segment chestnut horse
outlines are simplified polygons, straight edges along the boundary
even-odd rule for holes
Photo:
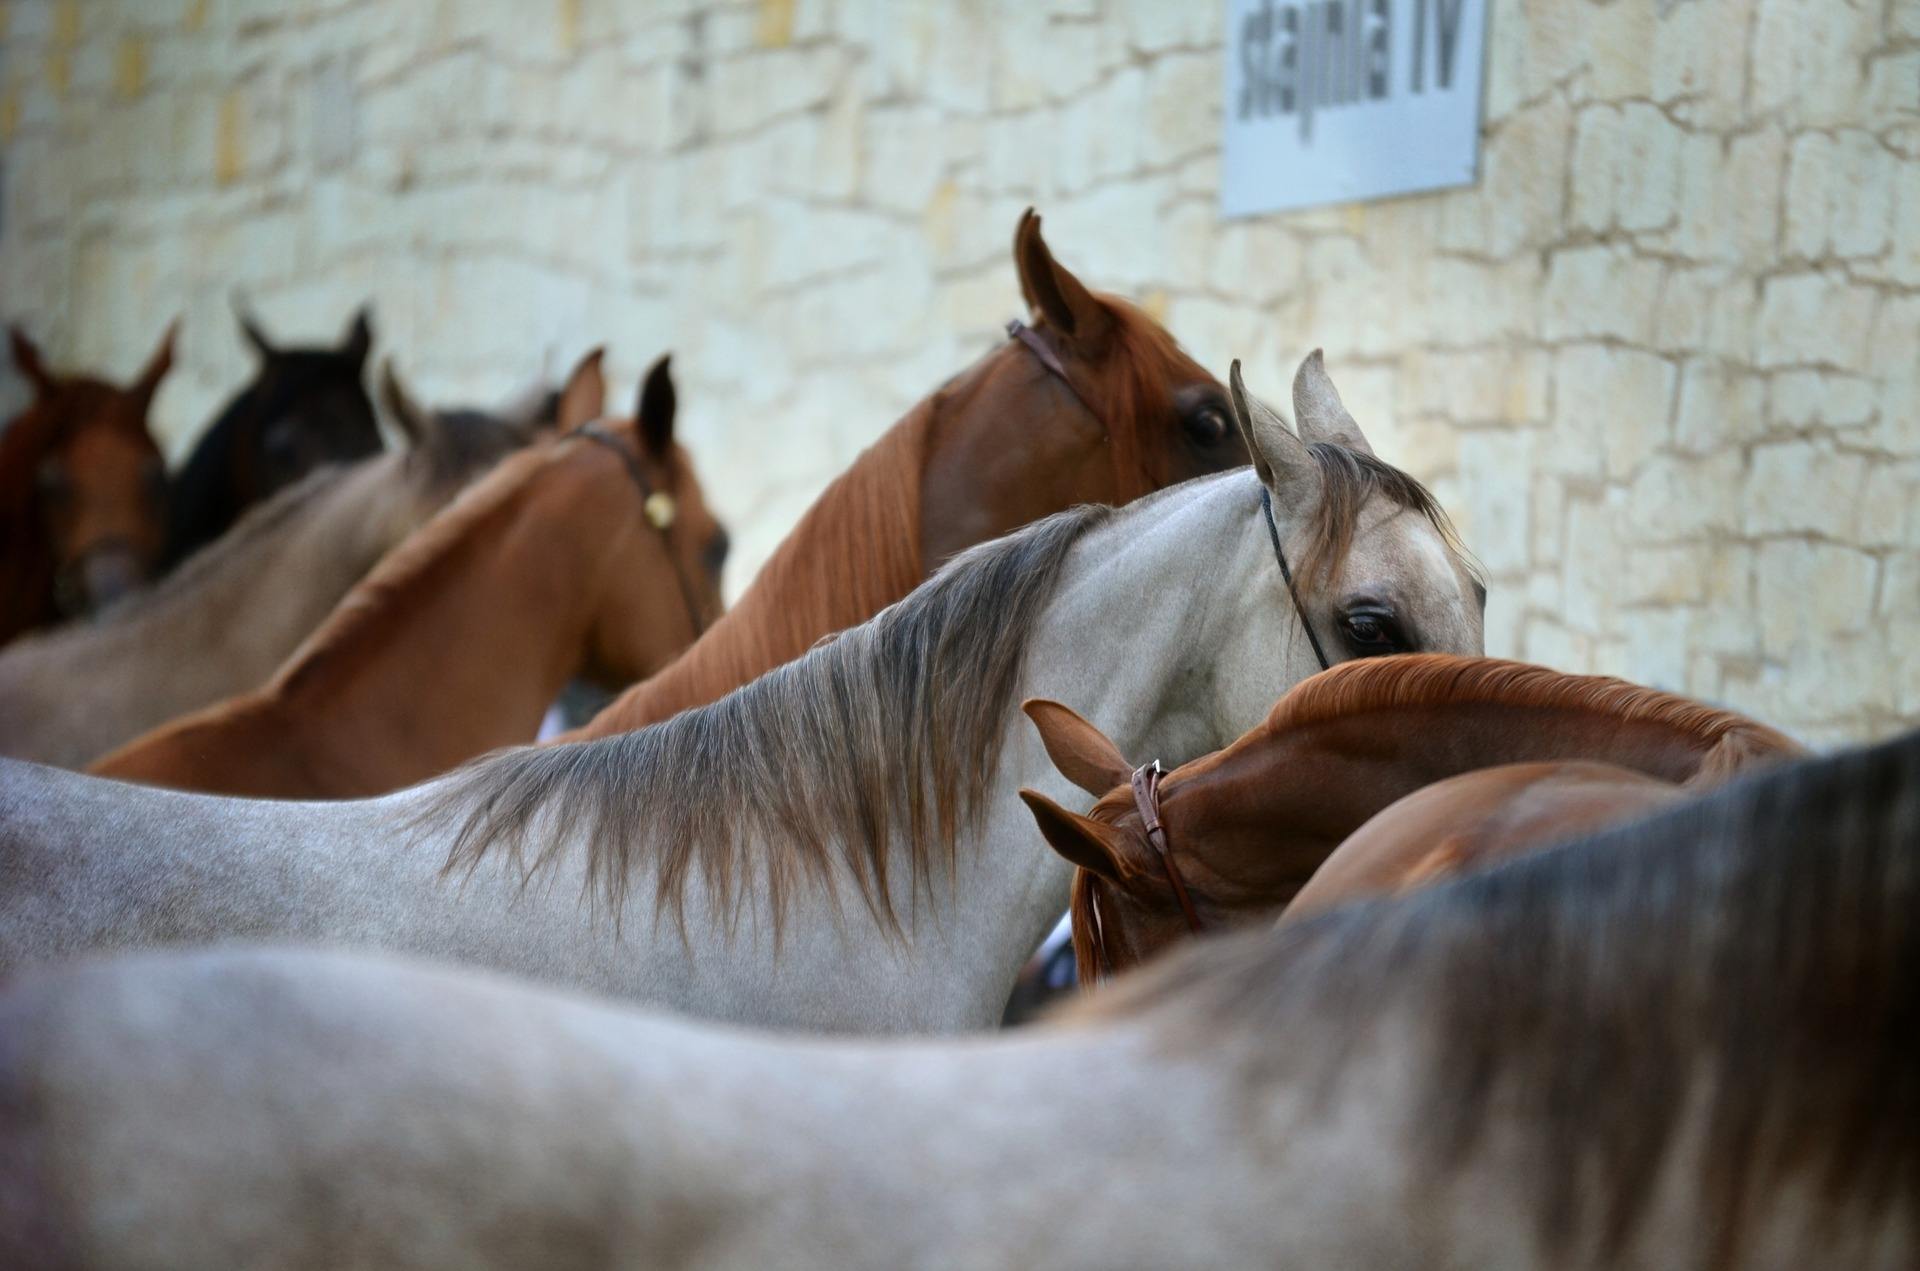
[[[160,723],[263,684],[375,563],[502,457],[527,442],[538,422],[459,409],[397,422],[409,445],[347,465],[326,467],[247,512],[227,535],[145,591],[96,620],[26,637],[0,650],[0,754],[77,768]]]
[[[596,349],[573,375],[558,410],[564,437],[509,459],[383,560],[264,687],[163,726],[91,765],[89,772],[166,786],[256,797],[343,798],[383,793],[439,773],[485,750],[532,740],[544,709],[573,674],[623,684],[657,670],[690,644],[719,611],[720,529],[706,509],[690,458],[671,436],[676,401],[665,357],[645,377],[635,423],[600,420],[605,390]],[[418,417],[388,367],[384,390],[396,415]]]
[[[148,429],[147,416],[154,393],[171,366],[176,323],[131,385],[121,389],[93,377],[57,375],[46,366],[38,349],[17,326],[10,331],[13,360],[34,391],[34,402],[0,432],[0,642],[60,619],[89,615],[143,584],[154,572],[164,547],[166,478],[162,456]]]
[[[1757,722],[1677,696],[1603,677],[1580,676],[1498,659],[1425,654],[1346,664],[1304,682],[1278,701],[1265,722],[1220,751],[1183,765],[1159,782],[1157,804],[1166,855],[1148,838],[1130,763],[1098,730],[1058,702],[1032,701],[1025,706],[1060,774],[1099,800],[1088,816],[1070,812],[1034,789],[1020,791],[1048,843],[1076,867],[1073,907],[1076,961],[1083,978],[1133,965],[1198,928],[1269,919],[1327,863],[1341,844],[1390,804],[1451,776],[1511,763],[1576,760],[1621,766],[1675,788],[1702,789],[1752,765],[1802,753],[1798,743]],[[1487,820],[1490,784],[1431,826],[1430,846]],[[1563,771],[1558,811],[1570,816],[1568,831],[1594,825],[1595,808],[1577,797],[1579,772]],[[1606,782],[1610,794],[1643,811],[1662,802],[1663,789],[1616,776]],[[1412,851],[1404,869],[1441,868],[1446,858]],[[1342,868],[1325,887],[1351,895],[1363,889]],[[1407,823],[1397,818],[1381,829],[1376,845]],[[1422,841],[1418,822],[1404,831]]]
[[[455,968],[302,950],[231,948],[128,956],[22,974],[0,994],[0,1263],[16,1267],[408,1266],[420,1271],[525,1267],[1048,1268],[1572,1268],[1727,1271],[1820,1267],[1905,1271],[1920,1264],[1920,836],[1920,734],[1865,751],[1789,765],[1600,836],[1392,900],[1349,906],[1302,923],[1201,942],[1096,994],[1051,1024],[1005,1037],[912,1041],[747,1034]]]
[[[245,510],[326,464],[349,462],[378,453],[384,446],[362,376],[372,341],[369,313],[361,308],[338,347],[279,348],[246,311],[237,314],[243,335],[259,360],[258,372],[207,427],[173,482],[167,559],[174,564],[224,534]]]
[[[1094,293],[1054,258],[1041,234],[1041,219],[1028,208],[1014,234],[1014,261],[1034,325],[1010,324],[1010,339],[917,404],[823,492],[723,619],[672,667],[625,693],[570,738],[602,737],[632,730],[713,700],[803,653],[823,637],[865,621],[918,586],[939,565],[964,549],[1078,503],[1120,504],[1181,480],[1246,464],[1223,387],[1146,314],[1118,297]]]

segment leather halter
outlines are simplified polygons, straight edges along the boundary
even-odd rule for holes
[[[1157,759],[1135,769],[1131,776],[1131,786],[1136,806],[1142,818],[1147,840],[1156,852],[1167,880],[1174,892],[1190,931],[1198,935],[1204,930],[1181,874],[1171,854],[1169,838],[1160,814],[1159,789],[1164,773]]]
[[[682,596],[688,618],[696,639],[704,633],[705,628],[692,586],[674,551],[669,532],[677,513],[676,502],[671,494],[656,490],[638,459],[610,433],[589,421],[566,435],[598,443],[615,454],[639,491],[642,499],[643,518],[660,536],[665,554]]]
[[[1330,669],[1330,663],[1301,599],[1282,547],[1272,507],[1270,491],[1262,484],[1261,495],[1264,518],[1275,557],[1300,621],[1307,635],[1320,667],[1324,671]]]

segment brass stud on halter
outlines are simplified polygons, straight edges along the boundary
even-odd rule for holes
[[[664,492],[654,492],[646,496],[642,506],[647,519],[656,529],[664,531],[671,527],[677,515],[677,505],[673,496]]]

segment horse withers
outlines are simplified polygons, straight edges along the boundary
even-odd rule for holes
[[[35,393],[31,405],[0,432],[0,644],[23,632],[65,619],[88,616],[143,585],[155,573],[165,546],[167,481],[162,455],[149,430],[148,416],[153,396],[172,364],[176,323],[132,383],[123,389],[91,376],[58,374],[47,367],[37,345],[17,326],[10,331],[12,358]]]

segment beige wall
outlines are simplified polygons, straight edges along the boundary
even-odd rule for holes
[[[381,344],[431,398],[500,396],[606,339],[624,388],[659,348],[675,350],[686,430],[742,546],[735,587],[822,483],[912,400],[988,345],[1017,304],[1006,244],[1020,208],[1039,204],[1057,251],[1094,283],[1140,295],[1216,371],[1240,355],[1256,389],[1282,400],[1290,365],[1316,342],[1381,451],[1436,484],[1492,574],[1489,649],[1575,669],[1604,670],[1733,703],[1823,743],[1920,723],[1920,10],[1915,0],[1494,0],[1481,182],[1473,190],[1236,222],[1215,215],[1223,5],[1212,0],[677,3],[592,0],[121,0],[14,0],[6,5],[0,105],[6,191],[0,231],[0,312],[27,321],[62,357],[129,374],[172,314],[185,314],[185,360],[158,407],[178,443],[247,372],[226,304],[238,285],[284,336],[332,336],[361,298],[374,298]]]

